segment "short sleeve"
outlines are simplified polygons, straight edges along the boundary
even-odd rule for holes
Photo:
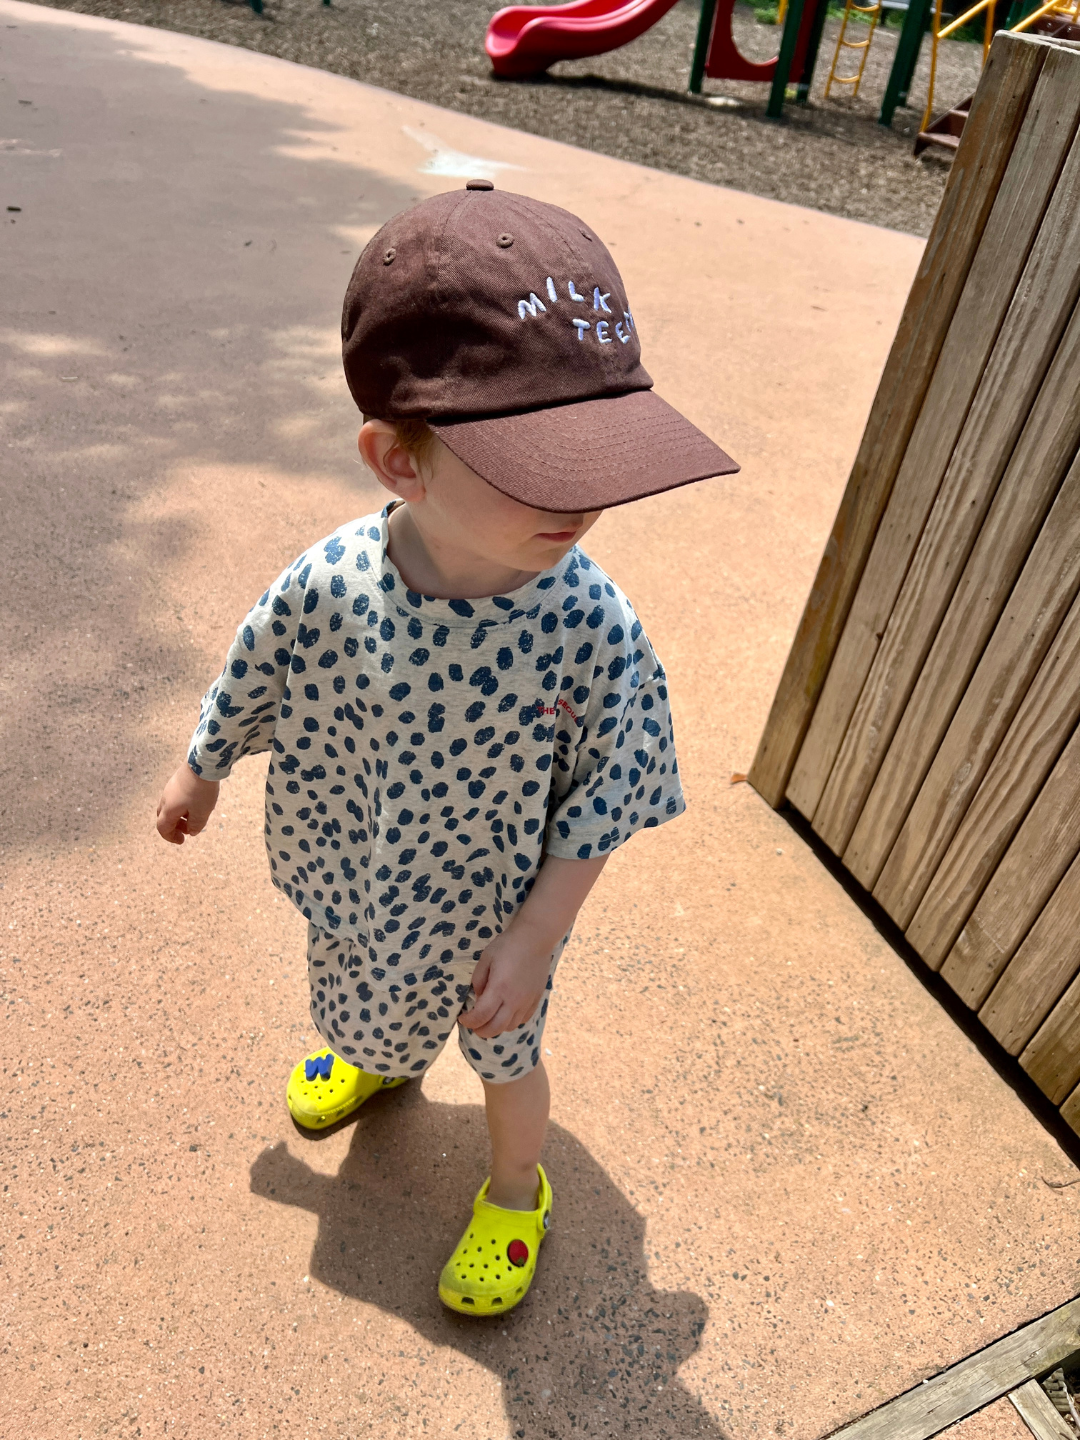
[[[676,755],[666,676],[643,635],[637,642],[645,663],[629,672],[617,715],[602,705],[607,697],[597,694],[586,715],[570,789],[549,819],[546,836],[546,853],[561,858],[589,859],[606,853],[622,844],[639,830],[655,827],[685,811]]]
[[[293,650],[305,597],[295,571],[306,562],[303,555],[261,596],[240,625],[219,677],[202,698],[199,721],[189,747],[188,764],[195,774],[210,780],[226,779],[237,759],[269,749],[287,687]]]

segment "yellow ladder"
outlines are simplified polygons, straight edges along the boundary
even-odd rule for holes
[[[876,0],[872,5],[859,5],[853,0],[846,0],[844,15],[823,97],[829,98],[833,84],[853,86],[852,95],[857,95],[863,74],[869,49],[882,9],[881,0]],[[847,41],[846,34],[851,14],[867,17],[869,21],[869,32],[865,40],[857,42]],[[837,65],[843,49],[860,52],[858,68],[854,75],[836,75]]]

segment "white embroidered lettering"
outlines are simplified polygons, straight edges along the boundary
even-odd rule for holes
[[[624,310],[623,312],[624,320],[627,322],[628,328],[632,330],[637,329],[632,316],[629,311]]]
[[[599,287],[595,287],[593,301],[594,311],[603,311],[611,314],[610,309],[606,302],[610,297],[610,292],[601,293]]]
[[[578,301],[583,301],[587,298],[583,295],[578,293],[572,280],[568,282],[568,293],[571,300]]]
[[[549,276],[546,281],[547,292],[552,303],[557,303],[558,296],[553,278]]]
[[[596,334],[598,341],[602,344],[609,344],[613,342],[611,336],[607,334],[608,324],[607,320],[599,320],[596,325]]]
[[[624,344],[629,343],[630,337],[630,333],[623,333],[623,322],[620,321],[615,323],[615,331],[620,342]]]
[[[538,310],[546,314],[547,308],[534,292],[530,292],[529,299],[519,300],[518,305],[519,318],[523,320],[527,314],[535,317]]]
[[[577,328],[579,341],[583,340],[584,335],[584,331],[591,328],[591,323],[575,317],[571,322]]]

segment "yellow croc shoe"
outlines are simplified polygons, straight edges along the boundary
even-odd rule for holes
[[[327,1048],[308,1056],[295,1067],[289,1078],[286,1095],[288,1108],[296,1123],[307,1129],[321,1129],[335,1123],[353,1112],[379,1090],[394,1088],[404,1083],[407,1077],[389,1079],[365,1072],[341,1059]]]
[[[444,1268],[439,1281],[439,1297],[446,1306],[465,1315],[489,1315],[507,1312],[525,1297],[535,1274],[538,1251],[551,1222],[552,1190],[543,1168],[538,1166],[539,1188],[537,1208],[531,1212],[503,1209],[486,1200],[491,1180],[487,1179],[474,1201],[472,1221]]]

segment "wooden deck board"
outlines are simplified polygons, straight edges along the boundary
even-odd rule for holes
[[[791,649],[749,777],[752,785],[774,807],[780,805],[848,614],[873,539],[890,494],[935,365],[1048,49],[1024,36],[1000,35],[995,39],[936,218],[894,341],[837,517]]]
[[[1080,586],[1080,463],[1070,464],[1080,443],[1080,401],[1075,380],[1080,368],[1080,312],[1078,308],[1016,449],[855,832],[844,861],[902,927],[908,926]],[[905,793],[915,787],[920,769],[926,776],[874,885],[871,866],[881,854]]]
[[[807,817],[813,819],[874,656],[1018,282],[1069,143],[1068,122],[1072,102],[1064,97],[1062,81],[1073,70],[1077,56],[1048,55],[1051,74],[1040,75],[944,344],[837,648],[836,654],[788,786],[788,799]],[[1059,108],[1065,111],[1064,125],[1052,118]]]
[[[1062,1118],[1070,1125],[1073,1130],[1080,1134],[1080,1086],[1078,1086],[1061,1107]]]
[[[1007,1397],[1037,1440],[1076,1440],[1076,1432],[1069,1427],[1037,1380],[1031,1380],[1011,1393]]]
[[[1020,1063],[1042,1091],[1055,1104],[1061,1106],[1080,1083],[1080,978],[1076,978],[1064,993],[1020,1056]],[[1072,913],[1075,929],[1075,909]]]
[[[1014,955],[979,1012],[980,1020],[1010,1054],[1017,1055],[1024,1049],[1080,968],[1080,927],[1076,924],[1080,908],[1080,858],[1074,861]]]
[[[844,856],[846,865],[867,889],[873,890],[888,858],[891,867],[898,857],[889,855],[917,795],[921,804],[926,803],[919,789],[1022,565],[1080,438],[1080,407],[1076,407],[1075,377],[1067,372],[1073,356],[1080,358],[1080,317],[1074,316],[1076,328],[1066,354],[1058,353],[945,617]],[[1026,194],[1049,197],[1080,124],[1080,55],[1059,54],[1048,58],[998,199],[1011,201],[1010,209],[1023,212]],[[915,903],[902,914],[880,897],[902,925],[911,917]],[[998,212],[996,207],[985,236],[989,242]],[[1048,423],[1057,432],[1053,440],[1042,432]],[[917,893],[919,899],[932,873],[930,869]],[[1041,208],[1038,198],[1026,207],[1035,213]]]
[[[906,935],[929,966],[939,970],[966,1005],[979,1009],[1080,849],[1080,732],[1072,733],[1080,716],[1080,693],[1075,685],[1060,683],[1080,661],[1080,600],[1076,600],[996,759]],[[1071,738],[1053,764],[1058,747],[1071,732]]]
[[[843,854],[998,487],[1080,293],[1080,143],[1073,143],[998,336],[859,698],[813,820],[814,830],[835,853]],[[1072,55],[1052,56],[1072,64]]]
[[[925,1440],[1037,1376],[1055,1367],[1080,1348],[1080,1299],[1074,1299],[1033,1323],[996,1342],[836,1433],[837,1440]]]

